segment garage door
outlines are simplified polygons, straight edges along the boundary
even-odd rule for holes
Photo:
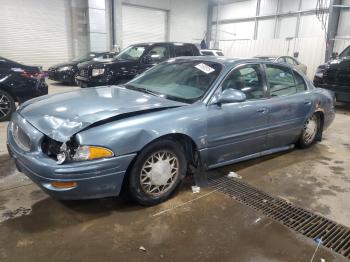
[[[42,1],[44,0],[0,0],[1,11],[0,20],[0,56],[1,56],[27,64],[34,65],[42,65],[46,67],[56,63],[70,59],[72,49],[72,45],[70,33],[71,24],[70,15],[70,1],[56,0]]]
[[[167,11],[159,10],[148,8],[139,7],[127,5],[122,5],[122,49],[132,44],[146,42],[157,42],[166,41],[167,35]]]

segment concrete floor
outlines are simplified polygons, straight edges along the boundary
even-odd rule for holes
[[[193,194],[190,188],[192,182],[187,179],[175,197],[160,205],[148,208],[141,207],[127,201],[113,198],[85,201],[61,202],[51,199],[23,175],[17,172],[13,162],[6,153],[5,142],[6,123],[0,123],[0,261],[181,261],[309,261],[316,247],[314,242],[265,217],[251,209],[217,192],[212,192],[210,188],[202,189],[200,194]],[[330,129],[326,131],[322,142],[307,150],[292,150],[288,152],[229,166],[211,171],[224,175],[231,171],[235,171],[241,175],[243,180],[261,189],[350,227],[350,154],[350,107],[339,105],[336,119]],[[314,262],[323,258],[327,261],[346,261],[342,257],[322,248],[317,252]],[[50,83],[50,93],[77,88]],[[146,252],[140,250],[140,245],[145,248]],[[187,204],[181,205],[189,200],[195,200]],[[164,210],[168,211],[157,215]]]

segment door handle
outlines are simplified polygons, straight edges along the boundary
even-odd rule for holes
[[[257,112],[260,113],[264,114],[267,113],[268,109],[266,108],[261,108],[257,109]]]
[[[311,105],[312,101],[311,103],[311,100],[305,100],[304,103],[306,105]]]

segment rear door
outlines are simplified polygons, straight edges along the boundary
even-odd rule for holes
[[[266,64],[265,69],[270,98],[269,101],[269,126],[267,138],[267,148],[269,149],[288,145],[294,143],[301,133],[304,124],[312,108],[312,93],[307,88],[307,86],[304,80],[297,72],[286,66],[271,64]]]

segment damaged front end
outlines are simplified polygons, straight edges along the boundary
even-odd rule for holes
[[[76,141],[75,137],[72,137],[69,141],[65,142],[60,142],[53,139],[47,136],[44,137],[42,144],[42,152],[48,156],[56,161],[56,163],[60,165],[64,163],[85,161],[94,160],[104,158],[109,158],[114,156],[113,151],[107,148],[97,146],[85,145],[79,145]]]

